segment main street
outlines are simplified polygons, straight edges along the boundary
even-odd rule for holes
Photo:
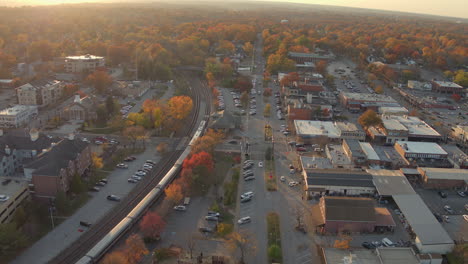
[[[290,154],[287,143],[289,139],[280,132],[281,125],[286,125],[285,121],[277,119],[274,108],[274,96],[264,97],[262,83],[265,60],[262,55],[262,42],[260,36],[255,46],[255,68],[252,73],[252,79],[256,80],[254,87],[257,91],[261,91],[262,95],[256,95],[257,115],[247,115],[243,121],[244,132],[243,147],[245,151],[245,143],[248,142],[250,146],[248,152],[255,164],[252,169],[255,175],[255,180],[246,182],[241,178],[239,185],[239,195],[251,191],[255,193],[251,202],[242,203],[238,200],[236,212],[236,219],[247,216],[251,216],[252,222],[236,227],[239,232],[248,231],[255,239],[256,249],[254,254],[247,254],[246,263],[268,263],[267,248],[268,250],[266,215],[271,212],[277,212],[280,217],[283,263],[317,263],[318,259],[312,237],[295,230],[295,219],[294,208],[300,208],[306,212],[310,210],[310,205],[301,199],[301,186],[289,187],[287,183],[291,181],[300,181],[300,175],[290,175],[288,165],[292,163],[289,157],[296,157],[296,154]],[[265,164],[265,152],[268,147],[272,147],[272,143],[264,141],[264,128],[265,124],[270,124],[274,132],[274,148],[276,176],[279,191],[273,192],[267,192],[264,177],[264,168],[257,165],[260,161]],[[270,117],[263,117],[263,111],[267,102],[272,106]],[[285,175],[288,179],[283,183],[278,180],[281,175]],[[278,86],[271,86],[275,92],[280,90]]]

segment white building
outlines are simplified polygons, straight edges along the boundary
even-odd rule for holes
[[[104,67],[105,65],[105,61],[104,57],[97,56],[86,54],[88,55],[76,56],[70,56],[66,57],[65,64],[65,68],[66,72],[73,73],[80,73],[84,71],[92,72],[98,67]]]
[[[16,105],[14,106],[0,111],[0,127],[5,128],[17,128],[23,125],[28,123],[38,114],[38,110],[37,106],[21,105]]]
[[[413,80],[408,80],[407,87],[411,89],[425,91],[431,91],[432,89],[432,84],[428,82],[421,82]]]
[[[58,102],[62,96],[63,92],[63,83],[57,80],[43,79],[45,80],[37,80],[23,85],[17,88],[16,89],[18,100],[18,104],[23,105],[33,105],[41,107],[47,106],[54,103]]]

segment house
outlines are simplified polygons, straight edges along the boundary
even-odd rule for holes
[[[18,128],[28,123],[34,118],[38,115],[38,111],[37,106],[29,105],[16,105],[6,109],[0,110],[0,127],[5,128]]]
[[[88,54],[80,56],[69,56],[65,58],[65,68],[66,72],[71,73],[93,72],[96,68],[105,66],[105,61],[104,57],[96,56]]]
[[[95,101],[91,97],[87,96],[81,98],[79,94],[76,94],[72,103],[62,109],[62,115],[65,119],[69,120],[84,121],[91,120],[95,120],[97,117],[96,109],[97,111],[97,105]]]
[[[39,154],[45,149],[47,149],[51,144],[59,141],[59,138],[49,137],[41,133],[36,129],[29,130],[25,129],[17,129],[5,134],[0,129],[0,174],[4,176],[13,176],[18,173],[22,173],[23,165],[28,162],[34,157]]]
[[[209,125],[209,127],[215,130],[219,131],[228,132],[234,129],[239,127],[240,123],[240,119],[232,115],[229,111],[224,111],[224,110],[217,114],[212,115],[211,122]]]
[[[24,174],[27,179],[32,179],[32,184],[33,194],[38,198],[52,198],[56,196],[58,192],[68,192],[72,179],[75,175],[82,177],[87,174],[91,165],[91,151],[88,143],[70,136],[70,138],[62,140],[53,144],[45,151],[33,158],[31,162],[24,166]]]
[[[464,94],[464,88],[456,83],[444,81],[432,81],[432,91],[445,94],[457,94],[461,95]]]
[[[323,196],[325,197],[320,198],[319,206],[324,224],[322,230],[325,233],[339,233],[343,232],[356,233],[371,233],[377,231],[392,231],[396,225],[390,213],[387,208],[377,208],[373,199],[371,198],[343,197]]]
[[[434,168],[418,167],[417,169],[421,176],[421,181],[424,187],[430,189],[463,189],[468,187],[468,170],[464,169],[444,168]]]
[[[312,170],[303,170],[303,175],[305,186],[306,198],[312,198],[313,196],[332,195],[373,195],[376,190],[372,180],[372,175],[361,170],[357,171],[338,169],[314,169]]]
[[[41,80],[37,80],[23,85],[17,88],[16,89],[18,101],[18,104],[23,105],[34,105],[40,107],[44,107],[55,103],[59,101],[62,97],[64,84],[58,80],[48,79],[43,79]]]

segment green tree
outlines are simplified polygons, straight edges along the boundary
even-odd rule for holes
[[[13,222],[16,223],[17,226],[20,227],[24,225],[28,219],[28,215],[27,215],[23,206],[21,206],[16,209],[14,214],[13,217]]]
[[[112,97],[113,96],[108,96],[106,99],[105,106],[106,104],[106,108],[108,115],[112,115],[115,111],[115,106],[114,101]]]
[[[468,72],[462,71],[464,70],[458,70],[454,78],[454,82],[464,87],[468,87]]]
[[[282,257],[282,254],[281,249],[278,245],[274,244],[268,248],[268,255],[271,261],[273,262],[277,262],[281,261]]]
[[[23,248],[27,245],[28,239],[24,233],[19,229],[17,228],[16,224],[12,222],[13,223],[0,224],[0,256],[8,256],[16,253],[19,249]]]
[[[75,173],[73,177],[70,185],[70,189],[73,193],[78,194],[82,193],[82,192],[86,191],[86,186],[82,180],[81,176],[77,173]]]
[[[383,123],[381,119],[377,114],[376,112],[370,109],[368,110],[367,110],[358,118],[358,122],[365,128],[371,127],[373,126],[377,126]]]

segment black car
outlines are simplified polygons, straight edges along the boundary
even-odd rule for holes
[[[205,233],[213,233],[213,229],[206,227],[200,227],[199,230],[200,232]]]
[[[120,201],[120,197],[119,197],[115,195],[108,195],[107,198],[107,200],[116,201]]]
[[[375,249],[375,245],[374,245],[371,243],[367,242],[363,242],[362,245],[364,248],[369,249]]]
[[[443,222],[443,219],[440,214],[436,213],[434,213],[435,218],[440,222]]]
[[[90,227],[91,225],[91,223],[84,221],[80,221],[79,223],[81,226]]]
[[[442,191],[439,191],[438,194],[443,198],[447,198],[448,195],[446,195],[448,194]]]

